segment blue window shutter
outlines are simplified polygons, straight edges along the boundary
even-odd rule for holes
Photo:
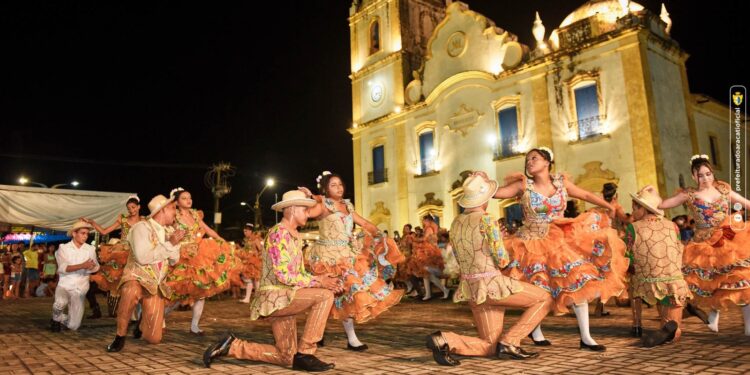
[[[598,133],[599,127],[599,104],[596,84],[585,86],[574,90],[575,94],[576,112],[579,130],[579,137],[584,138]]]
[[[384,146],[380,145],[372,149],[373,163],[373,171],[374,183],[384,182],[384,172],[385,168],[384,159]]]
[[[421,171],[423,174],[432,171],[432,163],[430,163],[432,156],[430,153],[434,146],[433,137],[433,131],[427,131],[419,135],[420,156],[421,162]]]
[[[517,142],[518,138],[518,127],[517,108],[514,106],[499,111],[498,115],[500,130],[500,136],[502,156],[507,157],[513,155],[514,152],[513,147]]]

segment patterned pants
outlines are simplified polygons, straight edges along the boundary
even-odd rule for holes
[[[525,337],[538,325],[551,309],[553,301],[549,293],[540,288],[527,283],[523,283],[523,290],[501,300],[488,299],[480,305],[470,303],[479,338],[462,336],[452,332],[443,332],[443,336],[447,342],[452,353],[467,356],[490,356],[495,354],[498,340],[515,346],[520,346],[521,339]],[[502,337],[504,314],[506,308],[524,308],[525,310],[518,321]]]
[[[71,330],[76,330],[80,327],[84,312],[84,302],[88,286],[83,290],[76,288],[68,289],[58,286],[55,291],[55,299],[53,305],[53,320],[61,323],[65,325]],[[68,311],[67,316],[65,313],[66,306]]]
[[[158,294],[152,295],[142,287],[138,281],[133,280],[124,283],[119,289],[120,299],[117,311],[117,336],[126,336],[128,328],[129,321],[139,301],[142,303],[142,313],[140,323],[140,328],[142,332],[142,338],[147,342],[151,344],[158,344],[162,338],[162,332],[164,317],[164,299]]]
[[[270,363],[287,367],[293,363],[293,358],[296,353],[314,354],[317,347],[317,342],[322,339],[330,310],[333,304],[333,293],[327,289],[315,288],[304,288],[296,291],[295,295],[290,305],[268,316],[271,326],[275,341],[275,345],[258,344],[242,340],[235,340],[229,350],[229,356],[237,358]],[[305,324],[304,332],[298,343],[297,332],[296,316],[308,309],[310,310]]]

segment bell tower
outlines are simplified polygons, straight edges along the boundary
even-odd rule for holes
[[[412,71],[419,70],[425,58],[428,41],[435,27],[445,16],[445,0],[354,0],[350,8],[349,24],[350,28],[351,63],[353,127],[387,115],[400,112],[404,104],[404,87],[413,79]]]

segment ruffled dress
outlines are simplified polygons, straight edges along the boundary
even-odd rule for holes
[[[233,286],[245,286],[245,281],[256,280],[260,278],[262,266],[262,260],[252,241],[246,240],[243,246],[236,249],[235,253],[237,260],[235,267],[231,275],[231,281]]]
[[[176,219],[176,227],[187,232],[180,248],[180,259],[171,269],[166,279],[167,284],[173,291],[172,300],[187,304],[199,299],[210,297],[227,290],[231,285],[230,280],[231,272],[236,266],[236,259],[233,246],[226,242],[209,238],[203,238],[204,233],[200,231],[199,224],[203,217],[202,212],[194,209],[190,210],[195,224],[189,226],[179,220],[179,213]]]
[[[436,234],[428,232],[423,238],[416,238],[412,245],[412,255],[409,260],[408,267],[408,272],[412,275],[422,278],[431,276],[429,274],[441,275],[444,268],[444,262],[442,252],[438,247]]]
[[[403,294],[403,290],[394,290],[393,285],[386,281],[394,276],[397,264],[405,259],[392,239],[376,240],[366,235],[362,240],[353,234],[354,224],[353,213],[355,207],[346,199],[347,212],[340,212],[332,200],[325,198],[322,203],[331,213],[319,221],[320,238],[309,249],[309,264],[311,272],[315,275],[333,274],[343,278],[344,293],[335,296],[331,314],[334,318],[342,320],[352,318],[358,323],[365,322],[376,317],[399,302]]]
[[[412,252],[413,235],[407,237],[402,237],[398,243],[400,252],[405,258],[403,262],[397,264],[397,270],[393,281],[401,282],[405,282],[409,280],[412,276],[409,272],[408,265],[409,265]]]
[[[549,198],[535,191],[533,181],[519,174],[508,177],[509,181],[522,180],[526,188],[519,200],[524,214],[523,225],[516,233],[505,240],[505,246],[512,260],[510,264],[504,271],[509,276],[525,281],[542,288],[551,294],[555,301],[553,309],[556,314],[566,314],[569,305],[590,302],[598,297],[604,302],[613,296],[618,296],[626,289],[625,278],[629,262],[624,256],[626,246],[614,229],[604,226],[602,213],[586,212],[573,219],[563,218],[568,196],[564,184],[565,176],[558,174],[551,176],[557,191]]]
[[[121,227],[121,234],[120,241],[114,245],[106,244],[101,245],[99,253],[100,270],[97,273],[90,276],[90,280],[96,283],[99,288],[104,291],[115,292],[119,285],[131,248],[127,238],[129,232],[131,228],[126,215],[122,215],[119,219]],[[141,216],[140,220],[146,219]]]
[[[718,310],[737,305],[744,305],[750,303],[750,224],[730,226],[730,197],[731,187],[724,182],[716,181],[714,186],[722,195],[714,201],[707,202],[698,197],[694,188],[687,189],[689,214],[696,222],[695,237],[685,246],[683,258],[683,274],[699,305]]]

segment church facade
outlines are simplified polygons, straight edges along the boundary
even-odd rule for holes
[[[532,46],[521,44],[517,37],[461,2],[433,0],[365,0],[352,3],[350,14],[353,123],[349,130],[353,142],[355,203],[358,212],[383,229],[398,230],[407,222],[417,226],[422,216],[431,212],[445,228],[460,211],[457,202],[463,180],[472,170],[482,170],[501,182],[508,173],[524,171],[524,153],[533,147],[548,146],[555,154],[555,171],[566,172],[579,187],[598,193],[605,182],[617,182],[623,206],[630,211],[628,193],[650,183],[664,196],[690,183],[689,158],[696,153],[708,154],[717,167],[717,178],[727,180],[730,167],[728,109],[717,101],[689,91],[685,62],[688,56],[670,36],[671,20],[663,7],[660,16],[633,2],[609,0],[589,1],[574,11],[555,29],[547,34],[539,14],[519,15],[530,19],[535,40]],[[521,212],[514,201],[491,202],[490,213],[515,220]]]

